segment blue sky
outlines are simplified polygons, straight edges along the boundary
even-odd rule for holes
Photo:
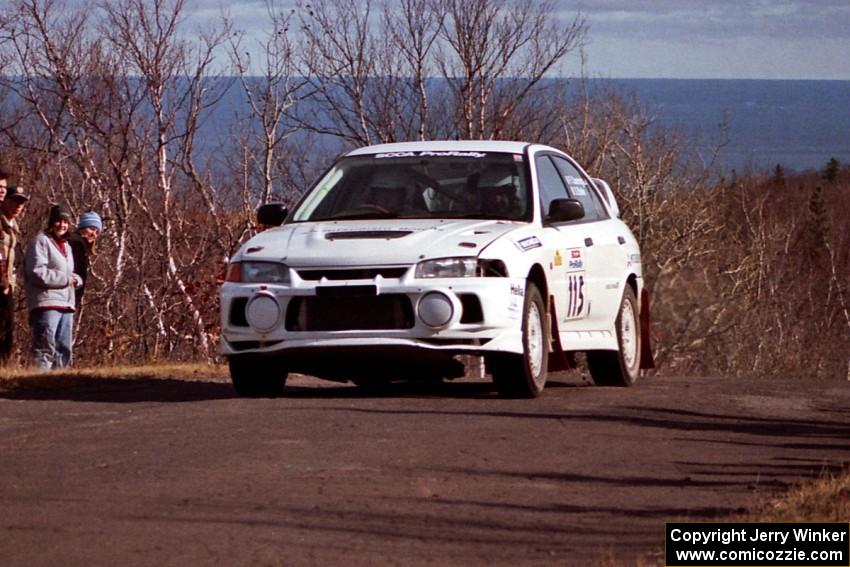
[[[812,79],[833,79],[850,80],[850,0],[555,0],[556,12],[552,15],[570,21],[580,9],[589,22],[588,44],[585,48],[585,73],[592,77]],[[237,25],[250,33],[261,29],[266,19],[263,0],[189,0],[190,20],[201,22],[217,17],[224,2]],[[574,57],[565,63],[562,74],[573,75],[580,73],[580,58]]]

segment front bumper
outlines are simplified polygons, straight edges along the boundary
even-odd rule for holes
[[[461,353],[522,352],[521,322],[526,281],[518,278],[498,277],[415,279],[409,269],[401,278],[311,281],[300,279],[294,269],[290,285],[236,283],[226,282],[221,287],[221,330],[220,353],[225,356],[250,353],[265,354],[283,354],[289,351],[320,351],[363,347],[412,348]]]

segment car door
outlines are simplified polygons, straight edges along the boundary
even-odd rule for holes
[[[587,291],[593,287],[593,274],[587,253],[588,248],[586,242],[587,232],[580,221],[553,223],[545,221],[552,200],[569,198],[569,194],[563,177],[552,160],[552,155],[547,153],[537,153],[534,163],[543,222],[543,238],[545,247],[550,255],[548,280],[551,292],[554,296],[554,302],[560,331],[581,330],[588,328],[586,318],[591,309],[592,300]]]
[[[608,214],[595,187],[588,177],[572,162],[562,156],[552,156],[552,160],[561,175],[570,197],[581,202],[585,210],[585,218],[575,222],[584,246],[582,259],[588,272],[585,293],[590,299],[586,321],[590,330],[604,330],[610,328],[618,310],[622,291],[622,280],[626,263],[626,246],[621,223]]]

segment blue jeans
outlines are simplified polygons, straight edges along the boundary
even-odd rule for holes
[[[69,366],[71,362],[73,340],[72,336],[73,326],[73,312],[66,312],[53,309],[35,309],[30,312],[30,321],[32,332],[32,354],[35,365],[41,370],[49,370],[53,368],[63,368]]]

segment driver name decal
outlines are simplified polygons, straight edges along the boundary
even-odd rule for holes
[[[515,242],[515,244],[520,250],[525,251],[541,247],[542,245],[539,239],[535,236],[528,236],[530,237],[523,238]]]
[[[486,153],[470,151],[422,151],[418,152],[390,152],[375,154],[375,159],[414,157],[457,157],[480,158],[487,157]]]

